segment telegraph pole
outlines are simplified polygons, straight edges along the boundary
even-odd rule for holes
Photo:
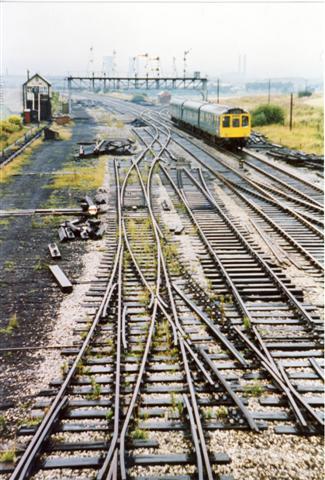
[[[268,85],[268,104],[270,104],[271,96],[271,81],[269,78]]]
[[[219,100],[220,86],[219,77],[217,80],[217,102],[219,105]]]
[[[71,105],[71,80],[72,79],[68,78],[68,111],[70,116],[72,112]]]
[[[291,93],[290,96],[290,104],[289,121],[289,129],[292,130],[293,122],[293,93]]]

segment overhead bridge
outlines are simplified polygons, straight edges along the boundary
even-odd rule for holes
[[[88,89],[95,90],[99,87],[105,91],[124,90],[132,89],[147,90],[169,90],[182,89],[199,91],[205,100],[207,97],[207,78],[201,78],[197,76],[191,77],[151,77],[147,76],[141,77],[113,77],[89,75],[91,76],[68,76],[67,79],[69,95],[69,108],[70,106],[71,92],[75,89]]]

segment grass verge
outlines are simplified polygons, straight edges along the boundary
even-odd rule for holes
[[[289,117],[290,95],[277,95],[271,96],[271,103],[280,106],[285,111],[285,120],[284,125],[271,125],[260,127],[256,127],[255,130],[267,136],[270,141],[294,149],[301,150],[307,153],[312,153],[320,155],[324,155],[324,126],[323,97],[319,94],[315,94],[311,97],[305,97],[299,98],[294,95],[293,106],[293,129],[289,131]],[[238,105],[250,111],[263,104],[267,104],[267,96],[255,96],[235,97],[222,99],[221,103],[228,105]]]
[[[103,184],[107,160],[107,156],[103,156],[98,159],[93,159],[87,162],[87,166],[80,163],[72,162],[67,163],[62,170],[59,171],[54,177],[53,181],[45,187],[57,190],[65,188],[74,190],[87,191],[99,188]],[[72,171],[75,173],[71,175],[61,175],[63,173]]]
[[[19,155],[13,160],[2,168],[0,170],[0,183],[8,183],[13,175],[19,173],[23,166],[28,162],[33,151],[41,145],[43,141],[42,138],[38,138],[28,147]]]

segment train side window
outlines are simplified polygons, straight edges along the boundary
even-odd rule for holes
[[[248,122],[248,117],[247,115],[243,115],[242,118],[242,126],[244,127],[248,126],[249,120]]]
[[[224,128],[230,127],[230,116],[228,115],[223,117],[223,122],[222,124]]]
[[[232,126],[236,128],[240,126],[240,119],[238,118],[233,118],[232,125]]]

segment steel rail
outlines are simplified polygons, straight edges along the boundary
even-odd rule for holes
[[[139,394],[145,367],[151,346],[155,325],[158,306],[163,312],[164,310],[159,293],[160,279],[160,259],[161,253],[160,248],[159,227],[156,222],[147,198],[147,204],[157,244],[158,244],[157,253],[158,260],[157,265],[157,280],[156,293],[154,294],[146,280],[134,256],[132,249],[128,240],[124,217],[123,213],[124,197],[128,178],[133,168],[137,170],[140,185],[145,196],[146,192],[139,169],[137,165],[145,155],[141,155],[136,162],[133,162],[124,180],[121,191],[121,221],[124,240],[132,259],[143,282],[152,293],[153,303],[153,311],[145,349],[133,394],[119,437],[115,438],[105,459],[99,478],[103,478],[109,466],[113,452],[117,456],[117,440],[119,440],[119,453],[121,478],[126,480],[125,451],[125,438],[134,408]],[[147,148],[144,153],[149,150]]]
[[[215,162],[219,162],[223,166],[243,180],[248,184],[255,188],[260,194],[263,199],[269,203],[272,204],[281,209],[286,213],[288,213],[298,220],[308,229],[323,239],[325,234],[312,224],[300,214],[291,208],[284,205],[279,201],[272,195],[264,191],[258,184],[258,183],[248,178],[232,167],[228,165],[223,161],[214,157],[211,153],[207,151],[190,140],[186,140],[192,143],[198,148],[210,156]],[[180,142],[174,139],[173,137],[173,141],[179,145],[197,161],[198,161],[205,166],[205,164],[201,161],[186,147]]]
[[[299,265],[293,262],[293,261],[289,256],[283,249],[279,244],[275,245],[264,230],[257,225],[256,221],[255,221],[250,218],[249,219],[250,223],[251,223],[256,231],[272,253],[275,258],[280,265],[284,264],[288,265],[292,262],[298,269],[301,269]]]
[[[228,383],[220,373],[214,362],[210,358],[203,348],[204,347],[200,347],[201,354],[216,376],[219,382],[227,392],[247,420],[250,427],[253,431],[259,432],[259,428],[257,426],[255,421],[249,411],[245,406],[242,401],[239,397],[233,390]]]
[[[184,193],[181,184],[181,179],[179,170],[178,172],[178,180],[180,187],[177,187],[167,171],[162,165],[161,168],[173,187],[175,191],[178,195],[186,208],[187,212],[198,231],[207,249],[217,265],[219,270],[231,291],[235,301],[237,304],[243,316],[245,316],[252,320],[250,313],[246,307],[238,291],[225,268],[224,267],[219,257],[212,247],[209,241],[205,235],[201,227],[197,221],[188,203]]]
[[[43,127],[35,133],[31,138],[29,138],[27,142],[22,145],[14,152],[7,157],[0,156],[0,172],[2,168],[3,168],[12,161],[18,156],[36,140],[40,137],[41,137],[43,130],[47,127]],[[6,158],[2,161],[1,160],[2,158]],[[10,149],[10,146],[6,147]]]
[[[199,475],[199,479],[203,479],[203,467],[201,451],[200,446],[200,442],[197,433],[196,423],[194,417],[192,407],[186,394],[183,395],[184,402],[188,412],[190,422],[191,432],[195,449],[195,453],[197,458],[197,466]]]
[[[315,412],[303,398],[296,390],[291,383],[286,381],[286,377],[282,375],[281,369],[279,364],[274,370],[274,367],[269,361],[265,355],[260,351],[257,348],[237,326],[233,327],[243,340],[250,348],[260,359],[265,367],[276,382],[286,394],[290,403],[293,408],[294,412],[298,418],[302,415],[298,407],[294,407],[296,399],[308,412],[313,418],[318,423],[322,426],[324,426],[324,422]],[[301,422],[302,426],[306,427],[307,425],[305,421],[299,421]],[[291,395],[289,397],[287,391],[289,391]],[[294,401],[292,397],[296,397]]]
[[[275,165],[265,158],[261,158],[259,155],[245,148],[244,147],[243,152],[265,164],[266,164],[273,168],[278,170],[291,177],[299,181],[314,190],[320,193],[324,194],[324,191],[320,188],[303,178],[296,175],[292,172],[288,171],[287,169],[282,166],[278,165]]]
[[[147,339],[136,383],[133,392],[131,400],[127,410],[126,416],[120,433],[119,440],[119,462],[121,479],[126,480],[127,476],[126,472],[125,459],[125,439],[127,431],[136,402],[139,394],[142,381],[151,345],[155,327],[157,312],[158,302],[157,298],[154,299],[152,315],[149,328]]]
[[[324,211],[324,206],[318,202],[302,192],[301,192],[291,185],[288,184],[282,180],[276,177],[270,173],[266,171],[265,171],[257,166],[250,163],[245,160],[245,165],[247,165],[254,169],[268,178],[274,181],[278,184],[291,191],[297,195],[301,196],[306,202],[308,204],[310,204],[311,208],[317,209],[319,211]]]
[[[206,185],[204,190],[201,186],[188,170],[184,168],[184,171],[191,180],[206,198],[216,209],[218,213],[222,218],[247,251],[253,256],[260,265],[268,274],[271,277],[278,287],[285,295],[290,304],[299,312],[301,316],[310,326],[314,326],[314,323],[311,317],[302,305],[289,290],[273,270],[257,252],[253,249],[234,224],[222,210],[217,203]]]
[[[122,207],[121,205],[119,176],[116,161],[114,159],[114,169],[116,178],[117,192],[117,202],[118,222],[119,240],[121,243],[121,250],[120,254],[121,258],[118,269],[118,290],[117,313],[117,330],[116,353],[115,387],[114,410],[114,420],[113,435],[110,442],[110,447],[102,466],[97,474],[97,480],[102,480],[104,477],[114,452],[114,448],[118,438],[120,421],[120,405],[121,401],[120,397],[121,377],[121,364],[122,320],[122,281],[123,255],[124,249],[121,238]]]
[[[230,166],[226,164],[223,160],[215,158],[211,153],[201,146],[177,132],[178,136],[193,144],[197,148],[201,150],[206,154],[210,156],[215,162],[219,162],[223,166],[241,178],[246,182],[256,188],[260,193],[264,200],[274,204],[279,208],[289,213],[303,224],[310,230],[314,233],[324,239],[324,233],[312,224],[298,212],[289,207],[284,205],[275,198],[271,194],[267,193],[259,186],[258,182],[252,180],[243,175],[242,173]],[[186,147],[178,140],[173,137],[172,140],[198,161],[205,166],[207,166],[195,156],[188,147]],[[157,122],[159,125],[159,121],[152,119],[152,120]]]
[[[187,379],[187,383],[189,388],[191,401],[191,407],[193,408],[195,420],[195,425],[191,424],[191,430],[198,429],[199,433],[201,450],[204,459],[205,471],[209,480],[213,480],[213,475],[204,436],[200,418],[199,411],[192,379],[191,373],[188,367],[188,361],[185,349],[185,343],[184,341],[185,333],[180,324],[174,299],[172,293],[171,285],[168,272],[161,245],[159,236],[156,234],[156,239],[161,259],[164,277],[176,327],[178,330],[179,342],[181,349],[184,367],[185,367]],[[153,217],[152,203],[151,205],[152,180],[152,175],[156,163],[160,160],[158,155],[152,162],[147,181],[147,187],[148,203],[150,206],[150,213]],[[198,474],[200,480],[205,478],[203,472],[201,456],[199,455],[199,451],[196,450]],[[202,371],[201,365],[189,344],[192,342],[186,340],[186,347],[190,354]],[[211,383],[211,378],[204,369],[203,372]],[[169,136],[168,135],[166,145],[168,145]],[[193,438],[194,443],[197,441]]]
[[[311,365],[321,380],[324,382],[325,380],[324,369],[323,371],[317,361],[313,358],[310,358],[309,361]]]
[[[258,190],[265,201],[269,201],[269,203],[276,205],[286,212],[290,213],[294,217],[300,221],[303,224],[310,230],[321,238],[324,238],[324,232],[320,230],[307,219],[303,217],[303,214],[284,204],[278,200],[270,193],[265,192],[263,184],[260,184],[254,180],[250,180],[246,179],[247,183],[251,184],[253,186]]]
[[[281,379],[277,371],[272,364],[270,365],[267,359],[243,334],[236,326],[233,326],[234,331],[244,340],[250,348],[261,360],[261,366],[267,370],[276,382],[288,399],[289,403],[291,406],[298,421],[305,427],[306,423],[300,411],[292,397],[290,390]],[[215,258],[217,264],[219,267],[218,258],[211,246],[210,243],[206,237],[191,211],[186,199],[181,189],[180,192],[167,171],[162,165],[161,168],[169,180],[175,191],[183,202],[189,215],[199,232],[204,243],[208,249],[212,257]],[[252,317],[246,308],[241,298],[236,289],[231,287],[232,283],[229,283],[230,287],[235,300],[238,299],[238,305],[241,311],[247,311],[247,316],[252,322]],[[221,265],[220,272],[224,270],[222,263]]]
[[[176,287],[174,283],[171,284],[165,263],[163,260],[163,267],[165,275],[165,280],[175,319],[177,328],[181,331],[182,335],[186,335],[179,323],[175,305],[173,299],[171,288],[171,285],[177,293],[184,299],[193,312],[197,314],[210,328],[218,339],[222,341],[237,359],[244,367],[248,366],[246,362],[239,352],[230,343],[223,335],[206,317],[186,296]],[[151,173],[155,165],[152,163],[148,178],[148,185],[150,185],[151,179]],[[151,204],[151,198],[149,194],[149,200]]]
[[[50,434],[64,405],[66,404],[65,399],[67,399],[66,392],[71,383],[72,379],[78,368],[78,365],[90,342],[90,340],[102,316],[97,314],[84,342],[60,389],[55,398],[49,410],[38,427],[36,432],[24,453],[15,468],[10,478],[12,480],[29,478],[31,470],[43,443]],[[109,302],[117,285],[117,284],[112,284],[107,299]]]
[[[126,478],[125,457],[124,453],[125,445],[124,441],[127,429],[135,404],[138,393],[139,392],[141,379],[143,375],[146,361],[151,343],[152,334],[151,334],[151,338],[148,334],[147,346],[147,350],[144,355],[140,370],[138,377],[138,382],[135,388],[123,428],[121,432],[120,441],[120,461],[121,477],[122,479]],[[156,226],[153,217],[153,212],[151,208],[151,201],[149,200],[148,204],[149,208],[149,212],[151,219],[153,228],[155,232],[156,242],[158,247],[157,252],[158,256],[163,257],[158,231],[155,230]],[[148,177],[148,185],[149,187],[147,191],[150,199],[150,194],[151,174]],[[158,303],[158,294],[154,300],[154,307],[157,311]],[[154,166],[154,162],[152,162],[152,166],[151,171],[152,173]],[[200,475],[200,479],[203,480],[203,476]],[[198,461],[198,468],[200,468],[199,465],[199,458]],[[139,179],[141,178],[139,175]],[[151,333],[151,329],[149,333]]]
[[[247,409],[242,409],[242,404],[235,393],[236,392],[232,392],[232,398],[236,398],[236,404],[240,409],[250,428],[256,431],[260,430],[259,429],[252,417]],[[174,315],[177,319],[177,314],[176,309],[173,298],[171,293],[170,292],[170,296],[172,307],[175,311]],[[180,190],[178,193],[180,197],[182,196],[182,192]],[[198,347],[198,351],[201,355],[202,353]],[[228,386],[227,390],[232,389],[230,388],[232,387]],[[196,313],[197,313],[196,310],[192,310]],[[170,177],[171,182],[173,182],[171,178]],[[184,342],[186,347],[187,346],[185,342]],[[224,385],[225,380],[222,384]],[[174,186],[176,187],[175,183]],[[249,316],[249,311],[248,314]]]
[[[176,292],[184,301],[188,305],[192,311],[196,313],[199,318],[207,325],[209,329],[216,338],[230,351],[233,356],[244,368],[248,368],[248,364],[242,355],[237,349],[225,336],[220,330],[218,326],[214,325],[201,309],[199,309],[175,283],[176,282],[172,282],[172,287]]]
[[[239,197],[242,200],[257,213],[268,223],[281,235],[291,244],[295,246],[296,249],[306,257],[307,257],[310,262],[320,270],[324,272],[324,266],[309,252],[298,242],[280,226],[270,217],[257,205],[252,200],[248,198],[237,190],[242,190],[245,192],[247,191],[255,196],[259,197],[259,194],[251,191],[245,187],[236,184],[230,180],[226,179],[223,175],[213,171],[210,167],[205,165],[206,169],[211,172]],[[203,177],[200,171],[201,178]]]
[[[10,480],[22,480],[28,478],[44,441],[50,435],[53,426],[57,419],[65,403],[63,400],[66,396],[67,391],[78,369],[78,365],[86,351],[101,319],[104,307],[109,305],[117,285],[114,281],[121,257],[121,249],[122,247],[120,234],[112,270],[108,284],[91,326],[74,361],[67,374],[49,409],[46,413],[38,427],[32,439],[15,467],[13,472],[10,477]]]
[[[190,368],[189,367],[187,356],[185,350],[183,339],[180,336],[179,342],[182,354],[183,361],[186,374],[187,382],[189,388],[191,400],[191,405],[193,409],[194,413],[195,421],[195,426],[198,431],[198,435],[200,440],[200,445],[204,460],[205,467],[205,471],[207,476],[203,477],[203,472],[199,471],[199,480],[213,480],[213,474],[208,453],[201,421],[194,387]]]
[[[127,348],[127,344],[128,344],[126,337],[126,322],[127,310],[127,306],[125,305],[123,309],[122,318],[122,333],[121,331],[122,337],[122,342],[123,348],[126,352]]]
[[[324,222],[323,220],[312,215],[308,212],[307,211],[311,209],[315,211],[324,217],[324,209],[319,208],[303,200],[298,199],[283,192],[275,187],[268,185],[265,183],[255,180],[251,180],[262,189],[266,195],[273,199],[274,199],[273,194],[284,198],[288,202],[292,202],[306,209],[306,211],[301,211],[297,210],[296,206],[292,207],[286,207],[291,209],[295,212],[302,216],[307,220],[315,223],[324,228]],[[266,191],[272,192],[267,194]]]
[[[283,166],[277,165],[271,162],[267,158],[262,158],[255,152],[250,151],[246,147],[241,150],[246,154],[273,168],[302,183],[319,193],[324,194],[324,190],[320,188],[308,181],[304,178],[299,176],[294,173],[289,171]],[[179,136],[189,141],[193,141],[189,138],[189,135],[184,135],[184,132],[180,133],[179,128],[176,128],[174,123],[170,119],[167,115],[163,115],[163,108],[161,111],[157,112],[160,118],[163,117],[165,121],[171,124],[171,129]],[[284,186],[285,186],[289,189],[294,189],[297,194],[304,195],[306,199],[308,198],[312,202],[319,204],[317,202],[307,195],[301,193],[301,192],[290,185],[284,182]],[[229,151],[221,147],[217,147],[221,150],[225,152],[229,155]],[[241,158],[232,153],[233,156],[237,159]],[[283,182],[275,176],[277,182]],[[197,147],[204,150],[202,147],[196,144]],[[264,175],[268,173],[263,170]],[[155,119],[155,121],[159,123],[159,120]],[[248,163],[246,159],[244,163]],[[254,168],[256,166],[250,165]],[[156,112],[152,113],[155,114]]]
[[[132,249],[128,240],[127,231],[123,211],[126,188],[128,180],[133,168],[135,168],[137,172],[142,190],[145,191],[140,172],[137,165],[144,157],[149,148],[146,148],[138,157],[136,161],[133,161],[124,179],[121,190],[119,193],[119,199],[118,203],[121,214],[121,221],[119,225],[120,226],[124,241],[142,281],[149,290],[153,299],[153,311],[145,349],[133,394],[128,409],[127,414],[120,432],[118,428],[114,429],[113,437],[111,441],[109,450],[105,457],[103,464],[97,476],[97,480],[101,480],[105,478],[110,479],[113,474],[109,469],[112,457],[117,458],[119,452],[120,465],[119,465],[122,479],[126,478],[125,455],[125,437],[134,408],[139,393],[145,367],[150,347],[155,324],[158,303],[160,298],[159,293],[160,263],[159,258],[157,264],[157,286],[155,294],[146,280],[134,256]],[[122,333],[122,324],[119,332]],[[153,220],[153,226],[155,226],[155,220]],[[119,441],[119,447],[116,446]],[[109,472],[106,478],[107,471]],[[152,145],[155,141],[153,139]],[[157,233],[158,239],[159,234]]]
[[[185,338],[186,335],[181,326],[179,322],[176,308],[173,296],[171,291],[169,278],[168,273],[164,261],[162,261],[165,274],[165,280],[174,316],[179,335],[183,342],[185,347],[204,375],[207,381],[214,387],[215,387],[214,383],[211,378],[202,365],[197,356],[193,351],[191,345],[190,347],[191,342]],[[259,430],[255,422],[247,410],[245,409],[241,410],[249,425],[253,430],[257,431]],[[241,407],[241,402],[238,398],[237,404]],[[150,183],[150,174],[148,177],[148,186]],[[207,452],[204,452],[205,458],[208,458]],[[169,321],[173,328],[173,323],[169,318]],[[231,394],[237,398],[236,394],[233,392]],[[151,171],[153,171],[153,163],[151,166]],[[232,389],[229,385],[227,389]],[[151,199],[150,194],[148,199],[152,200]],[[208,469],[210,468],[208,463],[207,468]],[[196,402],[195,398],[192,400]]]
[[[301,420],[301,415],[298,409],[298,412],[295,412],[298,417],[300,416],[300,422],[303,423],[303,420]],[[290,392],[288,393],[287,391],[287,394],[288,398],[290,396]]]

